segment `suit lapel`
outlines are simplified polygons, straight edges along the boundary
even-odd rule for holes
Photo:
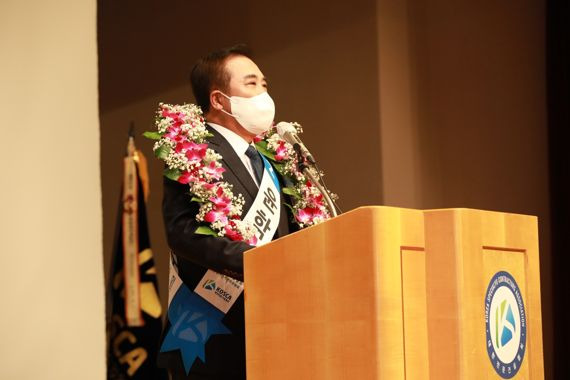
[[[207,129],[214,136],[208,140],[213,149],[222,156],[222,164],[225,169],[233,174],[250,196],[252,200],[251,204],[257,195],[258,188],[250,174],[237,154],[227,140],[219,133],[215,129],[208,126]]]

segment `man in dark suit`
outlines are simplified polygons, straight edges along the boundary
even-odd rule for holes
[[[217,309],[205,299],[196,294],[197,288],[217,289],[213,281],[204,281],[206,274],[215,272],[238,280],[243,280],[243,253],[252,247],[244,242],[233,241],[226,237],[218,237],[196,234],[195,230],[199,225],[195,218],[199,208],[198,203],[192,201],[189,186],[164,178],[163,214],[169,245],[172,251],[171,276],[169,287],[169,309],[158,361],[160,365],[169,369],[173,379],[245,379],[245,343],[243,294],[239,293],[237,300],[226,313]],[[253,148],[253,138],[272,124],[274,113],[273,101],[268,97],[266,78],[243,47],[238,46],[213,53],[198,62],[192,70],[191,83],[197,103],[203,110],[211,137],[208,146],[222,156],[223,180],[233,185],[233,193],[243,195],[245,201],[241,218],[247,215],[259,192],[263,170],[261,157]],[[286,235],[294,228],[290,223],[287,209],[283,204],[283,196],[281,193],[278,224],[272,232],[273,239]]]

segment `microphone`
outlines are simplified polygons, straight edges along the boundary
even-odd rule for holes
[[[285,141],[293,145],[294,149],[299,149],[302,155],[308,162],[312,164],[316,164],[315,159],[306,147],[298,136],[296,128],[290,123],[286,122],[279,122],[276,126],[277,132]]]

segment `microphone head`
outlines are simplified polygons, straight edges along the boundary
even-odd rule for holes
[[[291,123],[281,121],[283,122],[279,122],[276,126],[277,132],[281,137],[285,138],[285,134],[287,133],[292,134],[296,134],[297,132],[296,128]]]

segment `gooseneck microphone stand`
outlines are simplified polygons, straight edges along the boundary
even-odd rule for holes
[[[298,167],[301,172],[317,187],[323,196],[327,205],[328,210],[333,217],[336,217],[338,214],[336,205],[329,195],[328,189],[321,183],[321,179],[318,168],[315,161],[309,161],[310,165],[314,165],[314,169],[317,174],[316,177],[310,169],[310,167],[306,164],[306,160],[302,152],[299,144],[294,144],[293,147],[297,154],[298,158]]]

